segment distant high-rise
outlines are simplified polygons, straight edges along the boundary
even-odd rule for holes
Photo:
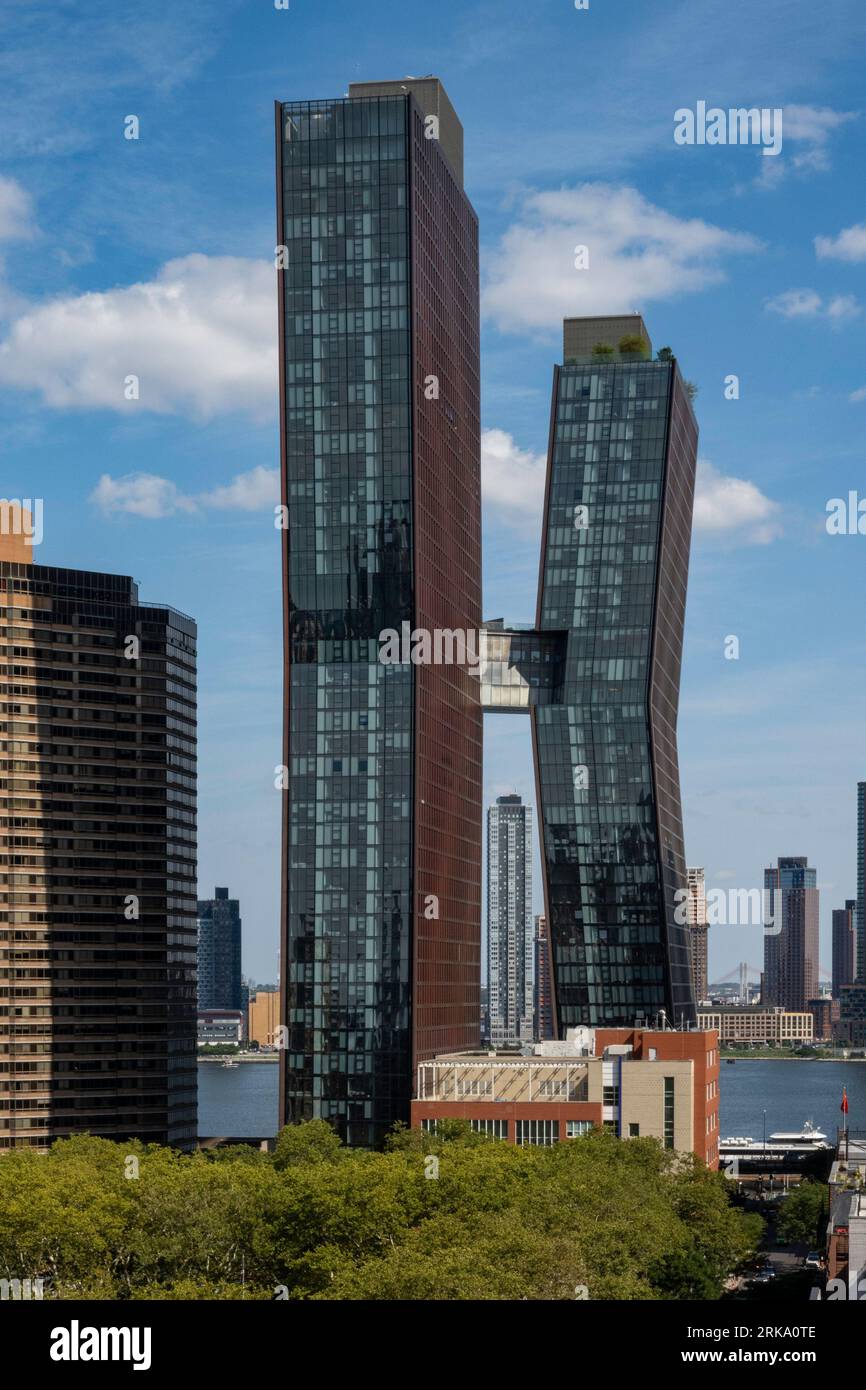
[[[555,1039],[554,1007],[549,935],[547,929],[546,917],[542,914],[535,917],[534,992],[534,1040],[540,1042]]]
[[[196,1141],[196,1013],[195,982],[196,838],[196,624],[171,608],[141,603],[130,577],[44,566],[9,557],[0,541],[0,617],[3,804],[0,832],[0,1148],[44,1148],[57,1139],[78,1133],[191,1147]]]
[[[844,908],[832,911],[832,996],[835,1000],[840,998],[842,988],[853,983],[856,977],[856,900],[846,900]]]
[[[533,1040],[533,970],[534,948],[532,905],[532,810],[522,804],[520,795],[498,796],[495,806],[488,808],[487,906],[490,1039],[495,1047],[504,1043],[529,1042]]]
[[[857,895],[855,929],[855,969],[857,981],[866,984],[866,781],[860,781],[857,786],[857,814],[856,873]]]
[[[248,1006],[248,1039],[262,1046],[272,1047],[276,1045],[277,1033],[279,1025],[279,991],[258,989],[250,995]]]
[[[697,1005],[708,998],[708,928],[706,902],[705,873],[703,867],[691,867],[687,869],[688,878],[687,921],[689,950],[693,987]]]
[[[377,1145],[397,1120],[408,1121],[416,1064],[445,1050],[477,1047],[480,1010],[482,762],[482,715],[477,670],[471,662],[383,661],[383,633],[477,634],[481,623],[478,221],[463,188],[463,130],[440,81],[434,77],[351,84],[346,98],[276,104],[278,244],[286,249],[278,273],[282,499],[287,515],[284,555],[285,675],[284,763],[289,771],[283,821],[282,1016],[289,1044],[281,1053],[281,1119],[325,1118],[351,1145]]]
[[[214,899],[198,901],[198,1010],[220,1009],[244,1010],[247,1002],[244,998],[241,964],[242,956],[242,925],[238,899],[229,899],[227,887],[216,887]]]
[[[816,883],[816,869],[808,867],[807,857],[778,858],[777,865],[764,871],[764,905],[765,909],[764,944],[763,1005],[783,1008],[789,1011],[805,1011],[809,1001],[819,995],[819,893]]]
[[[856,879],[857,895],[854,906],[854,983],[840,985],[840,1037],[858,1047],[866,1045],[866,781],[860,781],[857,785]],[[835,967],[836,916],[834,912],[834,981]]]

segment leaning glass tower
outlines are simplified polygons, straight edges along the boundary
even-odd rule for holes
[[[636,316],[565,320],[563,365],[555,367],[536,629],[559,636],[563,663],[554,696],[531,709],[543,848],[545,887],[559,1032],[576,1025],[633,1026],[638,1019],[655,1020],[662,1009],[675,1026],[687,1025],[696,1018],[685,925],[676,920],[675,892],[686,887],[676,728],[698,432],[688,390],[673,355],[654,361],[644,323]]]

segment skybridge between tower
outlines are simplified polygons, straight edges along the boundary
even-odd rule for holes
[[[503,619],[489,620],[480,632],[480,660],[481,703],[485,713],[514,713],[541,706],[561,704],[563,699],[563,683],[568,634],[564,631],[544,631],[528,626],[505,624]]]

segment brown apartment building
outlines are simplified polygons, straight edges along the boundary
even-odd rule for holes
[[[46,1148],[54,1139],[82,1132],[192,1147],[196,1138],[196,626],[192,620],[164,605],[142,605],[132,578],[35,564],[15,535],[0,535],[0,1129],[0,1148]]]

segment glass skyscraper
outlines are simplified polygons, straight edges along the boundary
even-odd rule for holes
[[[810,1001],[818,996],[819,980],[819,894],[816,869],[808,867],[807,857],[783,857],[764,871],[764,896],[766,915],[764,942],[764,972],[762,984],[762,1005],[782,1007],[789,1011],[805,1011]]]
[[[855,925],[856,937],[856,952],[855,965],[857,981],[866,984],[866,780],[857,783],[857,829],[856,852],[856,879],[857,891]]]
[[[677,921],[675,893],[687,887],[677,755],[676,726],[698,432],[688,390],[671,353],[652,361],[648,336],[640,316],[565,320],[563,365],[555,367],[536,629],[559,636],[564,663],[547,699],[534,698],[531,712],[542,835],[546,898],[559,1032],[576,1025],[634,1026],[637,1019],[654,1020],[662,1009],[678,1027],[696,1018],[685,925]]]
[[[532,809],[523,805],[520,795],[505,795],[497,798],[496,804],[488,809],[487,899],[488,969],[490,1040],[495,1045],[533,1041],[533,973],[534,941],[532,907]]]
[[[689,951],[695,1000],[697,1005],[707,999],[709,986],[708,969],[708,930],[705,873],[703,867],[689,867],[687,871],[688,879],[687,919]],[[747,1002],[744,994],[742,1001]]]
[[[866,1043],[866,781],[860,781],[857,786],[856,877],[856,899],[853,903],[854,951],[854,984],[840,983],[840,1036],[858,1048]],[[836,965],[837,913],[834,913],[834,981],[836,977]]]
[[[837,909],[832,911],[832,979],[831,994],[834,999],[839,999],[842,988],[854,983],[856,976],[856,900],[847,899],[843,909]]]
[[[199,900],[197,906],[197,922],[198,940],[197,965],[198,1010],[218,1009],[239,1010],[244,1008],[242,977],[242,924],[238,900],[229,898],[228,887],[216,887],[214,898],[207,900]]]
[[[284,555],[286,686],[281,1016],[289,1039],[282,1056],[281,1110],[284,1121],[323,1117],[351,1144],[376,1144],[396,1120],[408,1120],[414,1065],[440,1051],[477,1045],[480,983],[480,859],[482,719],[478,682],[465,665],[384,664],[379,635],[391,629],[480,629],[480,463],[477,221],[462,186],[462,128],[439,81],[434,78],[351,85],[346,99],[276,104],[277,172],[282,477],[287,521]]]

